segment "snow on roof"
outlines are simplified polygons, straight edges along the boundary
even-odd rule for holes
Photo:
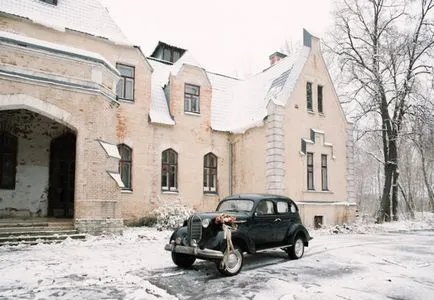
[[[214,83],[219,84],[211,79],[210,79],[213,86],[213,102],[218,102],[217,107],[226,107],[228,111],[224,114],[219,111],[212,111],[212,116],[213,120],[212,125],[215,130],[229,131],[235,133],[242,133],[249,129],[263,124],[263,120],[267,115],[267,104],[272,101],[279,105],[285,105],[297,80],[306,60],[310,50],[308,47],[303,47],[300,51],[282,59],[271,67],[245,80],[232,85],[226,81],[228,91],[224,93],[224,96],[220,97],[223,93],[218,93],[214,98]]]
[[[211,126],[213,130],[241,133],[252,127],[261,126],[267,114],[267,105],[271,101],[278,105],[284,106],[289,98],[310,51],[310,47],[303,47],[297,52],[282,59],[274,65],[246,80],[242,80],[210,72],[206,72],[212,87],[211,122]],[[150,57],[149,60],[154,70],[151,95],[152,99],[150,116],[152,122],[174,125],[174,121],[170,115],[167,100],[163,88],[167,84],[170,74],[176,75],[184,64],[200,66],[187,50],[174,65]]]
[[[175,125],[174,121],[170,115],[168,104],[165,93],[163,89],[168,82],[172,65],[161,61],[150,58],[148,60],[153,69],[151,89],[150,119],[152,123],[158,123],[168,125]]]
[[[6,13],[26,18],[36,23],[62,31],[68,29],[85,33],[99,37],[105,38],[119,44],[132,45],[130,43],[110,16],[108,12],[98,0],[59,0],[56,5],[49,4],[39,0],[0,0],[0,11]]]
[[[233,89],[235,85],[239,83],[239,80],[234,78],[210,72],[207,72],[207,74],[212,86],[211,115],[211,128],[222,131],[230,131],[232,127],[230,123],[226,123],[224,122],[232,113],[231,103],[233,102]]]
[[[75,56],[79,58],[91,60],[96,61],[102,63],[108,67],[111,71],[118,75],[120,75],[117,69],[101,55],[93,52],[72,47],[44,41],[24,36],[11,33],[10,32],[0,31],[0,41],[10,42],[22,45],[26,45],[26,47],[32,47],[43,50],[54,51],[62,54],[66,54]]]
[[[152,123],[158,123],[168,125],[173,125],[176,123],[171,116],[170,113],[167,99],[163,88],[168,84],[170,74],[176,75],[184,64],[200,67],[199,63],[194,58],[189,51],[186,51],[175,64],[150,57],[148,59],[154,71],[152,76],[151,97],[150,118]]]

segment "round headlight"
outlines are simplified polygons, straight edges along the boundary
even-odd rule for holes
[[[202,225],[205,229],[206,228],[209,226],[210,222],[210,220],[208,219],[203,219],[202,221]]]

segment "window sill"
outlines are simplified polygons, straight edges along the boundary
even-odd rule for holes
[[[218,196],[218,193],[216,192],[207,192],[205,191],[203,192],[204,196],[208,196],[213,197]]]
[[[305,193],[313,193],[328,194],[333,194],[333,192],[329,190],[318,190],[320,191],[314,190],[306,190],[302,192]]]
[[[323,112],[319,112],[319,116],[324,117],[325,117],[325,114]]]
[[[132,193],[133,193],[133,190],[131,189],[123,189],[122,188],[121,193],[127,193],[125,194]]]
[[[192,112],[184,111],[184,114],[187,115],[193,116],[200,117],[200,112],[194,113],[196,112]]]
[[[129,99],[118,98],[117,100],[120,102],[125,103],[133,104],[135,103],[134,99],[129,100]]]
[[[162,192],[161,190],[162,194],[174,195],[178,195],[179,193],[179,191],[178,190],[174,191],[162,190]]]
[[[307,110],[307,111],[309,114],[316,115],[316,112],[312,110]]]

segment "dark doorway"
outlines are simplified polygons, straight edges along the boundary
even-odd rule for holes
[[[49,202],[48,209],[48,215],[54,217],[59,217],[72,218],[74,214],[74,194],[75,172],[76,139],[75,133],[69,132],[52,140],[50,148],[50,160],[49,183],[49,193],[48,198]]]
[[[323,216],[314,216],[314,228],[316,229],[320,229],[323,225]]]

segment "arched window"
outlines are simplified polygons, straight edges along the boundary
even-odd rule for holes
[[[203,189],[205,193],[215,193],[217,190],[217,155],[216,157],[213,153],[209,153],[204,156],[204,162],[203,183]]]
[[[119,172],[122,180],[124,184],[124,189],[129,189],[129,191],[132,187],[132,150],[131,148],[124,144],[119,144],[118,148],[121,158],[119,162]]]
[[[178,181],[177,176],[177,169],[178,160],[177,156],[178,156],[177,152],[172,149],[168,149],[162,152],[161,185],[162,191],[176,191],[178,187],[177,185]]]
[[[11,134],[7,133],[0,133],[0,189],[15,189],[16,174],[17,158],[17,154],[18,146],[17,137]]]

